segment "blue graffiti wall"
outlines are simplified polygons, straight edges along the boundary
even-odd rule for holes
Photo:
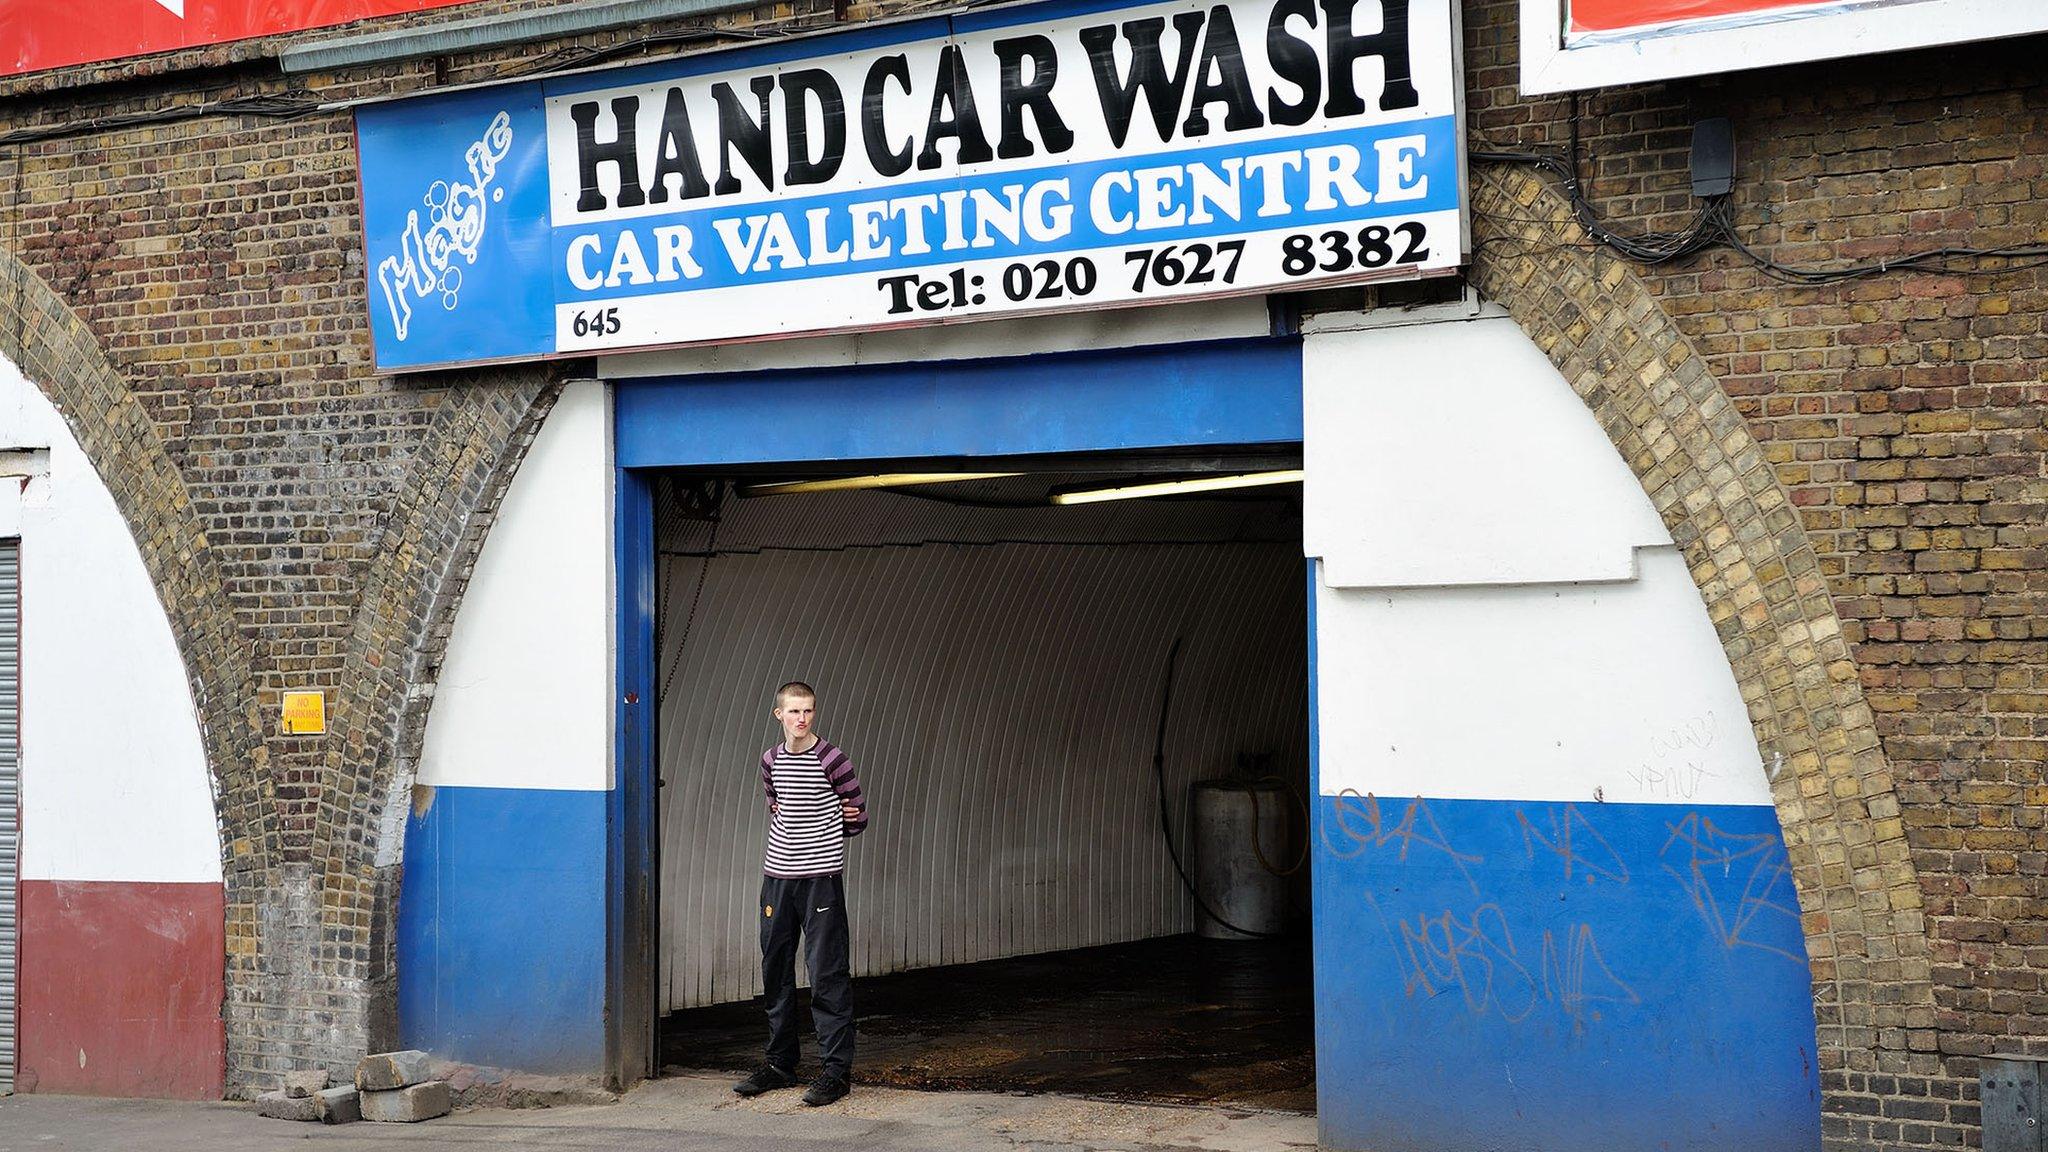
[[[1819,1092],[1814,1059],[1815,1021],[1797,905],[1775,811],[1769,807],[1403,799],[1323,796],[1316,817],[1315,904],[1319,1102],[1325,1146],[1379,1152],[1587,1152],[1809,1152],[1819,1147]]]

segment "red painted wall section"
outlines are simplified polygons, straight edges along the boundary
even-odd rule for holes
[[[223,972],[225,895],[220,884],[23,880],[21,885],[18,1090],[25,1092],[212,1100],[224,1094]]]

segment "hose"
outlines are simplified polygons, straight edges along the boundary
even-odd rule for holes
[[[1171,833],[1169,812],[1164,774],[1164,743],[1167,729],[1177,657],[1184,638],[1177,635],[1169,652],[1153,761],[1157,790],[1158,810],[1161,835],[1180,881],[1201,910],[1219,925],[1243,936],[1262,939],[1280,939],[1284,934],[1246,929],[1230,922],[1216,912],[1196,889],[1186,871]]]
[[[1300,853],[1295,862],[1284,870],[1276,868],[1266,858],[1259,838],[1260,818],[1258,788],[1254,786],[1271,781],[1284,790],[1295,802],[1302,816],[1302,826],[1306,831],[1310,822],[1308,807],[1300,792],[1289,782],[1271,774],[1252,779],[1247,790],[1251,797],[1253,819],[1251,841],[1255,855],[1261,867],[1274,876],[1284,878],[1297,873],[1307,862],[1310,841],[1306,833],[1302,838]]]

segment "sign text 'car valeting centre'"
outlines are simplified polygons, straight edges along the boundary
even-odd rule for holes
[[[943,321],[992,314],[1075,309],[1446,272],[1460,265],[1466,245],[1454,12],[1450,0],[1243,0],[1133,4],[1061,0],[895,23],[658,63],[367,106],[358,111],[370,298],[378,366],[384,370]]]

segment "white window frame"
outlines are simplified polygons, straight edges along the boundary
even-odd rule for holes
[[[2021,0],[1922,0],[1916,3],[1820,12],[1786,12],[1781,18],[1734,24],[1703,22],[1700,28],[1668,27],[1651,29],[1639,37],[1565,47],[1563,35],[1566,0],[1520,0],[1521,88],[1524,95],[1537,95],[1984,40],[2048,32],[2048,6]]]

